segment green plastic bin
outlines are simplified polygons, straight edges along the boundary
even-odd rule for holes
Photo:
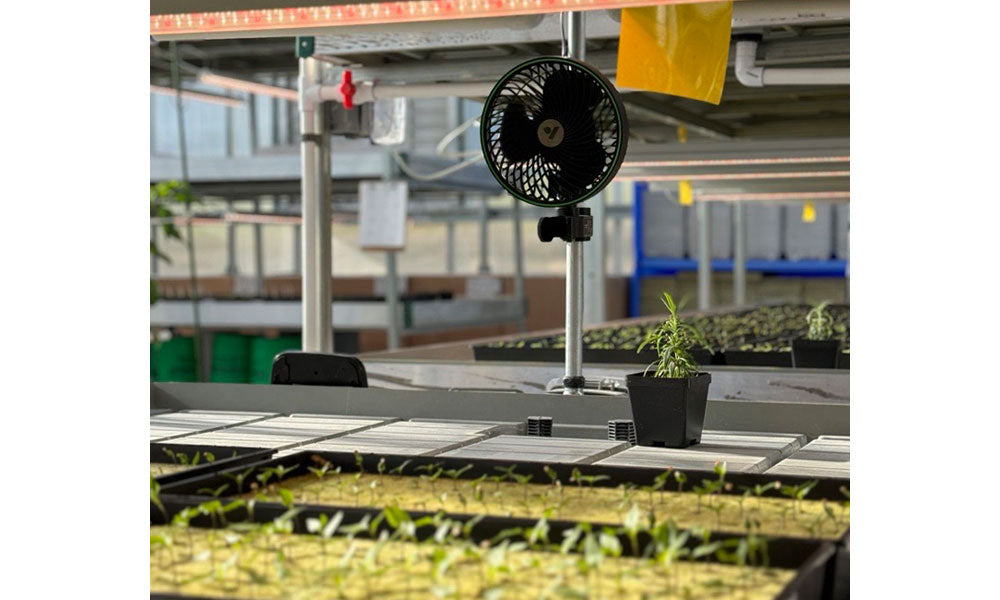
[[[249,382],[256,384],[269,384],[271,380],[271,370],[273,361],[276,356],[284,351],[301,349],[301,336],[294,336],[288,335],[275,338],[255,337],[251,340],[250,361],[251,361]]]
[[[216,333],[213,337],[210,381],[226,383],[247,383],[250,376],[250,356],[251,338],[243,335],[230,333]]]
[[[176,337],[160,343],[159,349],[155,351],[157,355],[155,376],[157,381],[178,382],[193,382],[197,380],[197,376],[195,360],[194,341],[192,337]]]

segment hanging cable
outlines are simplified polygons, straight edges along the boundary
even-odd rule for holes
[[[478,126],[479,117],[477,116],[466,121],[448,133],[440,140],[435,149],[436,154],[446,158],[458,160],[473,156],[477,156],[481,155],[481,151],[477,149],[455,152],[446,152],[445,148],[452,142],[473,125]]]
[[[421,181],[432,181],[440,179],[478,162],[483,159],[480,153],[459,163],[429,174],[423,174],[415,172],[403,159],[397,151],[393,148],[391,155],[396,163],[405,174],[414,179]]]

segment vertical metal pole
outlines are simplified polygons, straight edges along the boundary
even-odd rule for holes
[[[747,302],[747,270],[746,266],[747,254],[747,238],[746,205],[742,202],[736,202],[733,207],[734,241],[733,272],[733,289],[734,305],[739,306],[745,306]]]
[[[225,224],[226,230],[225,234],[226,244],[226,255],[227,259],[226,272],[228,276],[235,276],[239,273],[236,258],[236,242],[235,229],[236,225],[232,220]],[[227,210],[233,213],[233,201],[227,201]]]
[[[612,270],[613,274],[619,276],[624,275],[625,271],[624,264],[624,254],[623,250],[624,242],[622,235],[622,229],[623,223],[620,215],[617,211],[613,219],[613,259]],[[616,182],[611,184],[613,197],[613,206],[620,207],[624,205],[624,199],[623,186],[628,184]]]
[[[583,387],[572,387],[569,382],[583,380],[582,351],[583,287],[583,262],[582,241],[567,242],[566,253],[566,313],[565,317],[566,341],[564,395],[582,395]],[[585,61],[585,12],[570,12],[565,15],[567,22],[567,46],[569,58]]]
[[[158,273],[159,260],[156,254],[151,253],[150,260],[151,260],[150,269],[151,276],[156,276]],[[158,237],[159,239],[158,231],[159,225],[151,225],[151,239],[152,243],[158,246]]]
[[[710,203],[702,201],[698,201],[695,206],[696,211],[698,235],[697,246],[697,286],[698,292],[697,297],[699,310],[708,310],[711,306],[711,289],[712,281]]]
[[[279,102],[282,102],[277,98],[272,96],[271,105],[271,146],[275,147],[279,146],[280,125],[279,118],[280,107]],[[279,81],[276,75],[271,78],[273,86],[280,86]]]
[[[305,100],[305,90],[320,83],[320,66],[318,61],[312,58],[301,58],[299,62],[299,98],[302,167],[302,255],[303,259],[302,278],[302,349],[309,352],[332,352],[331,269],[331,227],[329,199],[327,194],[328,182],[324,180],[330,164],[324,148],[324,127],[322,107]]]
[[[293,273],[301,275],[302,269],[302,227],[301,223],[293,225]],[[301,217],[301,200],[299,203],[299,211]]]
[[[209,353],[204,352],[204,340],[201,326],[200,309],[194,238],[194,230],[191,222],[192,210],[190,201],[186,207],[185,213],[188,218],[186,223],[185,234],[188,257],[188,270],[192,304],[194,332],[194,358],[196,366],[196,381],[204,381],[205,367],[204,362]],[[183,183],[189,187],[190,183],[187,155],[187,145],[179,69],[180,58],[176,42],[170,42],[171,56],[171,79],[175,92],[178,127],[180,163]]]
[[[253,244],[255,268],[255,283],[256,295],[259,297],[263,295],[265,290],[264,281],[264,255],[262,229],[262,225],[255,222],[253,233]],[[261,213],[261,207],[260,198],[254,199],[254,211],[257,215]]]
[[[593,235],[584,247],[584,303],[583,324],[588,325],[594,325],[602,323],[606,320],[606,266],[605,203],[607,199],[607,189],[589,201],[593,222]]]
[[[388,251],[386,255],[387,278],[386,301],[388,313],[387,334],[388,349],[393,350],[400,348],[400,336],[401,332],[400,317],[399,284],[396,256],[395,251]]]
[[[234,115],[235,115],[233,106],[225,106],[225,135],[226,145],[225,149],[226,157],[230,157],[234,156],[235,146],[234,142],[235,138]]]
[[[446,225],[446,272],[452,275],[455,271],[455,221],[453,217],[449,215]]]
[[[520,201],[512,197],[513,207],[512,214],[514,249],[514,265],[515,269],[514,280],[514,296],[518,299],[520,307],[520,315],[518,321],[518,331],[526,331],[526,320],[527,304],[525,295],[523,249],[521,225],[522,225]]]
[[[256,98],[254,94],[248,92],[248,106],[249,136],[250,154],[253,155],[257,153],[258,147],[258,136],[256,112]]]
[[[481,275],[490,273],[489,260],[489,214],[488,197],[484,195],[481,198],[481,209],[479,225],[479,262],[478,271]]]

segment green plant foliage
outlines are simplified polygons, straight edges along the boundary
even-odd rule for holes
[[[690,354],[691,348],[697,343],[702,341],[701,336],[693,326],[680,320],[677,315],[677,307],[669,293],[664,292],[662,300],[669,312],[669,318],[647,334],[637,351],[641,352],[647,346],[652,346],[659,358],[646,368],[646,375],[655,366],[654,377],[667,378],[688,378],[698,375],[698,365]]]
[[[197,202],[188,184],[183,182],[174,180],[165,182],[160,182],[150,186],[150,218],[169,219],[177,216],[173,208],[179,205],[186,208]],[[169,239],[182,240],[181,233],[173,223],[168,221],[159,225],[165,236]],[[150,239],[150,254],[170,264],[171,260],[158,246],[155,241]],[[155,281],[150,278],[150,304],[154,304],[159,298],[159,292]]]
[[[807,338],[810,340],[823,341],[831,339],[834,334],[834,321],[831,315],[827,311],[827,307],[830,301],[824,301],[817,305],[813,306],[807,314],[806,318],[808,325],[808,329]]]

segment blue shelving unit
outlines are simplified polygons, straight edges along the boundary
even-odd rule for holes
[[[634,190],[633,212],[635,232],[634,236],[636,267],[630,279],[629,316],[639,316],[640,283],[643,277],[662,275],[673,275],[682,271],[697,271],[697,260],[693,258],[679,257],[646,257],[642,248],[643,233],[643,204],[648,186],[645,182],[636,182]],[[772,260],[752,259],[747,261],[747,270],[760,272],[770,275],[804,277],[844,277],[848,261],[841,259],[817,260]],[[732,259],[712,259],[712,271],[732,271],[733,263]]]

